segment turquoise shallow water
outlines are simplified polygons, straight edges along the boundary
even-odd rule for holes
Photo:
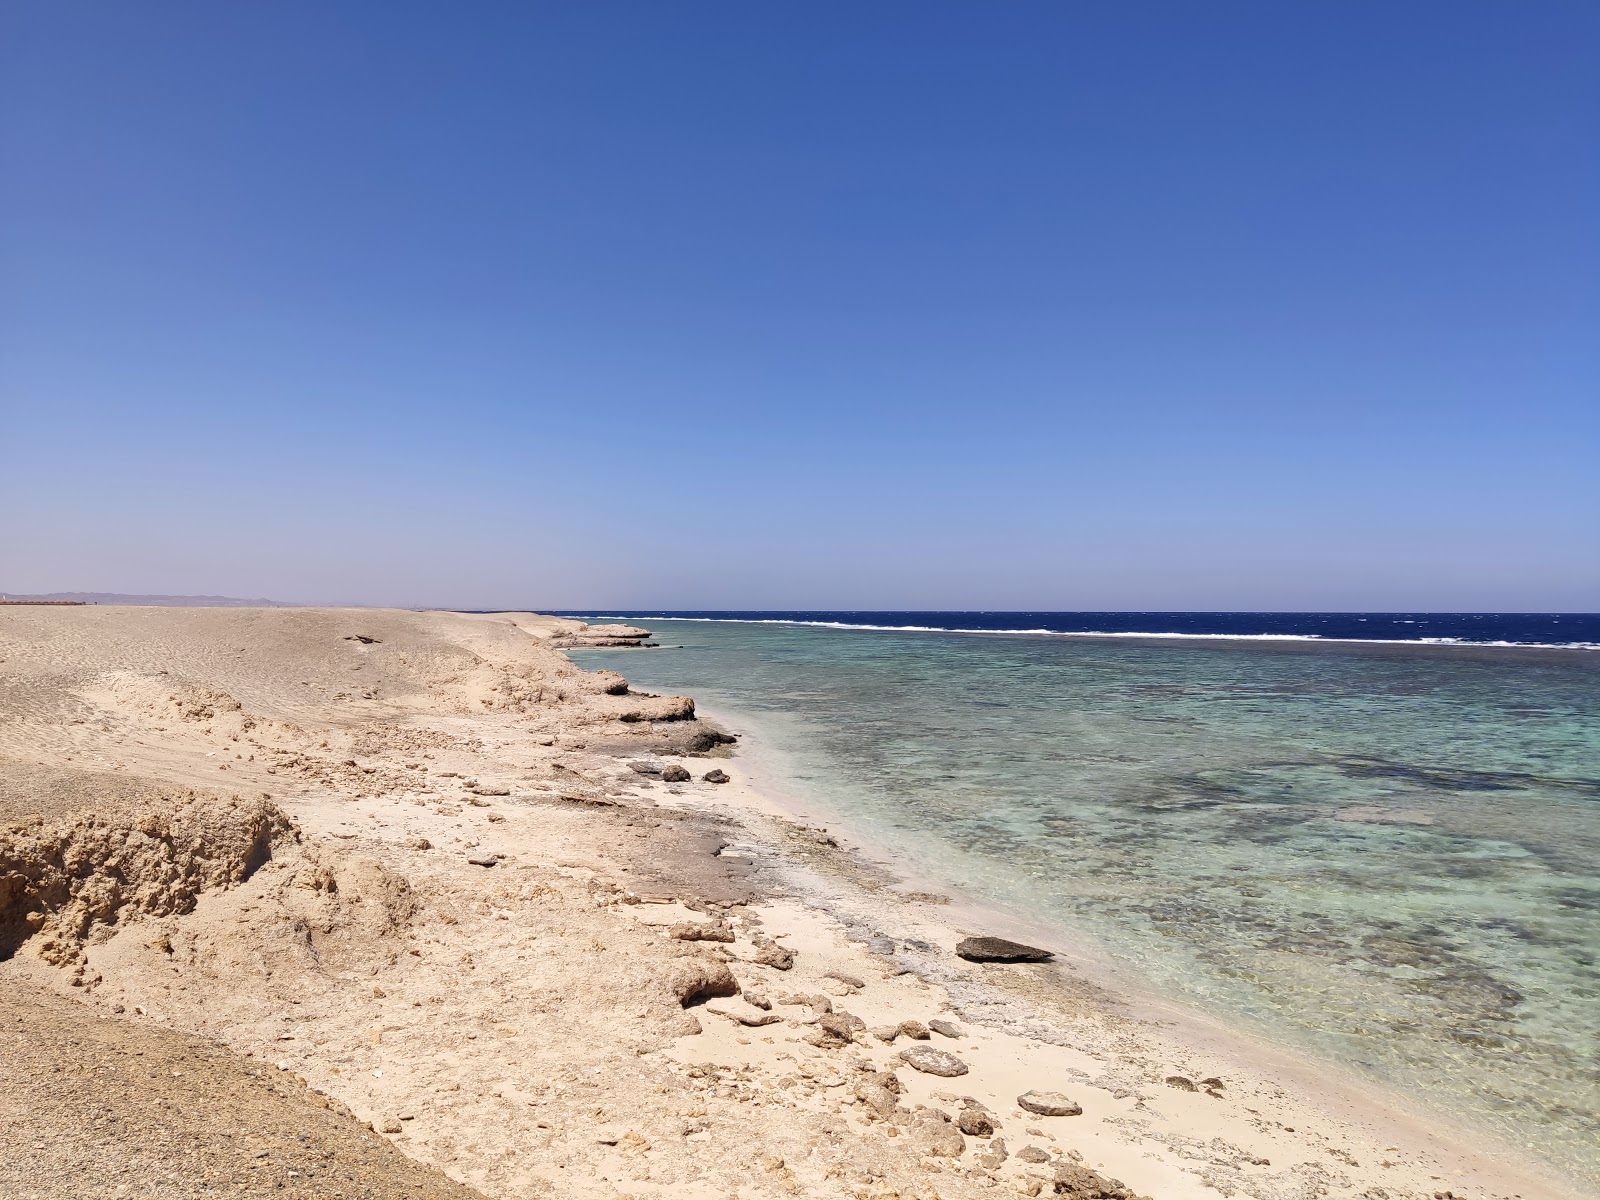
[[[746,724],[780,753],[786,790],[837,811],[867,838],[894,846],[916,870],[1032,919],[1087,933],[1162,990],[1205,1010],[1321,1055],[1531,1151],[1581,1183],[1600,1182],[1600,653],[1255,644],[1112,643],[1053,638],[841,630],[773,625],[656,621],[661,651],[573,653],[581,665],[620,668],[638,687],[686,693]]]

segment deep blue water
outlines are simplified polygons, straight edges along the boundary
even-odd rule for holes
[[[604,614],[625,619],[771,621],[840,627],[963,632],[1017,632],[1095,636],[1233,637],[1582,647],[1600,649],[1600,613],[1296,613],[1274,612],[1053,612],[789,610],[773,611],[715,610],[618,610]],[[572,612],[562,615],[589,616],[593,614]]]

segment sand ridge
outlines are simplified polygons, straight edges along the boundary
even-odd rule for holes
[[[278,1195],[361,1195],[373,1137],[381,1135],[417,1179],[384,1194],[444,1195],[444,1175],[484,1196],[959,1197],[984,1195],[1346,1197],[1559,1195],[1417,1134],[1387,1149],[1392,1128],[1329,1108],[1138,1021],[1063,965],[966,965],[949,952],[961,933],[937,903],[905,898],[833,836],[783,817],[688,698],[638,695],[619,672],[581,672],[559,653],[560,645],[638,645],[642,634],[527,614],[99,608],[0,611],[0,856],[40,862],[39,844],[96,847],[68,876],[105,883],[0,890],[0,921],[17,932],[0,970],[23,1039],[48,1037],[51,1019],[80,1021],[136,1059],[151,1036],[182,1038],[227,1062],[241,1094],[274,1080],[261,1104],[312,1103],[336,1142],[328,1174],[274,1177]],[[32,1136],[27,1117],[0,1130],[0,1163],[27,1163],[28,1195],[67,1196],[86,1170],[131,1196],[250,1194],[263,1180],[242,1157],[208,1172],[62,1149],[60,1137]],[[1026,1113],[1016,1098],[1039,1089],[1067,1092],[1081,1115]],[[72,1088],[119,1120],[128,1101],[82,1074]],[[908,1064],[933,1049],[957,1058],[967,1073],[940,1077]]]

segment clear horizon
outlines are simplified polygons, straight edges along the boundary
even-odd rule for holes
[[[470,19],[424,4],[318,6],[220,8],[184,3],[13,6],[0,20],[0,414],[0,587],[14,593],[105,591],[472,608],[646,609],[956,611],[1594,612],[1600,603],[1600,105],[1600,8],[1574,3],[1143,6],[820,4],[793,11],[724,5],[482,6]]]

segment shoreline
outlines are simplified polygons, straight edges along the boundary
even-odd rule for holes
[[[1309,1098],[1306,1107],[1326,1122],[1386,1122],[1385,1139],[1409,1144],[1408,1153],[1438,1158],[1443,1175],[1429,1180],[1449,1189],[1451,1173],[1460,1188],[1463,1175],[1480,1176],[1467,1186],[1504,1188],[1541,1186],[1577,1200],[1581,1191],[1543,1173],[1538,1163],[1504,1141],[1335,1062],[1317,1057],[1311,1047],[1273,1045],[1266,1031],[1249,1029],[1243,1022],[1197,1008],[1182,997],[1168,994],[1137,970],[1117,962],[1113,952],[1088,931],[1039,922],[967,892],[949,881],[918,872],[891,848],[851,825],[849,816],[816,797],[804,797],[755,777],[735,799],[772,818],[835,835],[866,872],[880,872],[887,886],[873,896],[885,910],[902,910],[926,930],[941,932],[940,944],[952,945],[961,937],[984,933],[1053,949],[1059,965],[1101,996],[1109,1014],[1125,1017],[1174,1044],[1175,1056],[1187,1049],[1228,1065],[1224,1070],[1258,1076],[1262,1084]],[[776,750],[762,747],[759,732],[743,729],[749,721],[709,707],[705,714],[741,736],[738,758],[747,758],[762,774],[775,769]],[[842,891],[852,886],[842,874],[832,882]],[[931,906],[924,897],[942,897]]]
[[[1436,1195],[1563,1200],[1579,1192],[1416,1134],[1396,1141],[1397,1115],[1285,1071],[1260,1047],[1225,1052],[1114,995],[1074,963],[999,965],[966,962],[951,953],[958,932],[1003,932],[1000,916],[905,894],[884,868],[787,814],[766,781],[760,744],[732,752],[687,698],[643,694],[612,671],[580,671],[555,646],[612,644],[633,634],[530,614],[468,615],[356,609],[122,609],[90,607],[0,613],[0,857],[22,867],[23,891],[0,894],[0,998],[21,995],[19,1053],[0,1059],[0,1095],[50,1090],[57,1067],[27,1048],[39,1011],[93,1021],[106,1043],[73,1098],[96,1115],[94,1139],[23,1116],[0,1128],[0,1191],[47,1200],[87,1194],[192,1197],[201,1175],[172,1174],[182,1148],[147,1166],[143,1140],[120,1142],[140,1102],[105,1090],[161,1036],[199,1039],[233,1056],[244,1091],[280,1079],[326,1112],[350,1153],[335,1161],[280,1142],[268,1154],[195,1116],[159,1138],[221,1157],[208,1194],[247,1195],[264,1179],[288,1197],[449,1193],[493,1198],[965,1200],[1019,1193],[1110,1200],[1237,1196],[1261,1200],[1425,1200]],[[1077,1115],[1025,1113],[1017,1098],[1038,1090],[1067,1093]],[[353,1182],[381,1150],[387,1190],[360,1192]],[[202,1103],[225,1076],[211,1071],[182,1086]]]

